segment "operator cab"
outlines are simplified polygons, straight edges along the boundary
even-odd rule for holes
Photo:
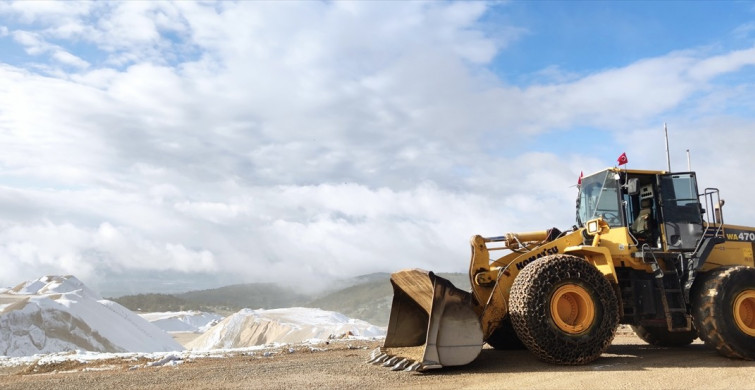
[[[600,217],[612,228],[625,227],[640,247],[661,248],[665,245],[664,250],[694,251],[703,235],[703,209],[699,201],[696,177],[694,172],[672,173],[632,170],[621,170],[617,168],[610,168],[592,175],[582,178],[577,203],[577,223],[581,228],[589,220]]]

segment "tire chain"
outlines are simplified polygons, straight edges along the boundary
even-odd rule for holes
[[[519,337],[529,350],[542,360],[551,363],[569,365],[579,365],[588,363],[598,358],[610,344],[614,337],[619,321],[618,302],[614,291],[601,273],[583,259],[569,255],[551,255],[537,260],[529,264],[519,273],[512,286],[511,292],[510,313],[514,327]],[[597,329],[592,337],[570,337],[556,328],[550,316],[549,299],[555,287],[565,281],[574,281],[597,289],[602,308],[602,314],[596,313]],[[534,307],[528,307],[528,302],[534,303]]]

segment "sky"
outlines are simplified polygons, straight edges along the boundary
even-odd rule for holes
[[[48,2],[0,1],[0,287],[49,275],[72,274],[103,295],[193,290],[237,283],[276,282],[311,292],[341,278],[411,268],[465,273],[469,262],[469,237],[573,226],[577,176],[616,165],[616,157],[625,152],[631,169],[666,169],[663,123],[668,125],[672,170],[687,171],[687,149],[700,186],[720,188],[726,223],[755,226],[755,213],[749,195],[755,188],[751,173],[755,160],[755,3],[738,1],[652,2],[545,1],[529,2],[210,1]]]

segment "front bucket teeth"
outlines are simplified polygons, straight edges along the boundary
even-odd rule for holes
[[[405,369],[414,362],[411,360],[405,358],[403,359],[402,359],[398,362],[392,367],[391,368],[392,371],[400,371]]]
[[[423,367],[421,363],[419,362],[414,362],[408,366],[403,370],[408,372],[415,371],[421,371]]]
[[[381,350],[383,349],[379,347],[372,351],[368,360],[367,361],[368,364],[382,365],[384,367],[388,367],[393,371],[421,371],[423,367],[422,363],[406,358],[389,355]]]
[[[387,360],[391,358],[391,356],[386,354],[382,354],[369,362],[376,365],[384,363]]]
[[[372,351],[369,359],[366,363],[373,364],[378,364],[383,362],[389,358],[389,356],[383,352],[382,352],[380,348],[376,348],[376,349]]]
[[[393,356],[383,362],[382,366],[385,367],[389,367],[393,366],[401,360],[399,357]]]

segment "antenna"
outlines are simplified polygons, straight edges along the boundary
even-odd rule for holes
[[[691,168],[690,155],[690,151],[688,148],[686,151],[687,157],[687,161],[688,171],[692,172]]]
[[[669,149],[668,133],[666,124],[664,121],[665,140],[666,152],[667,162],[668,172],[671,172],[670,156]]]

